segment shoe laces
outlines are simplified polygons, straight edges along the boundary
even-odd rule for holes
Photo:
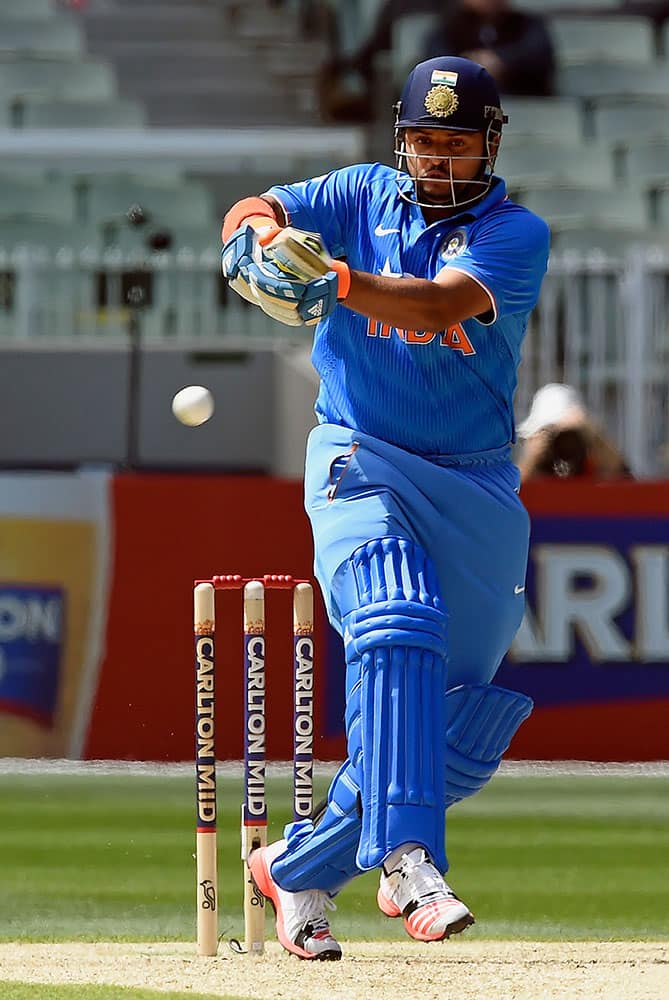
[[[334,911],[338,908],[330,896],[322,890],[313,890],[305,893],[295,908],[295,923],[303,930],[309,923],[312,936],[330,934],[330,925],[324,910]]]
[[[420,857],[417,859],[409,854],[404,854],[395,872],[399,877],[402,888],[403,894],[409,891],[414,901],[421,904],[439,899],[452,898],[456,896],[435,867],[429,860],[424,850],[420,849]]]

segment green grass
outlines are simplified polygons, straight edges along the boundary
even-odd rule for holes
[[[448,843],[452,885],[473,908],[478,921],[469,936],[539,939],[669,939],[669,779],[658,777],[516,777],[499,775],[483,792],[449,812]],[[50,775],[0,775],[0,856],[2,860],[2,907],[0,940],[194,940],[194,781],[188,776]],[[239,847],[240,780],[219,781],[219,931],[224,938],[243,936]],[[338,898],[334,924],[340,939],[404,939],[401,921],[387,921],[375,906],[376,874],[370,873],[354,881]],[[289,812],[289,785],[286,778],[270,782],[270,839],[279,835]]]
[[[0,980],[0,995],[3,1000],[243,1000],[245,998],[187,992],[159,992],[151,990],[134,988],[124,988],[116,986],[99,986],[78,984],[74,985],[61,985],[12,982]]]

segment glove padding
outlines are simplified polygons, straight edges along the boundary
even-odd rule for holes
[[[262,251],[258,239],[258,233],[250,224],[245,224],[236,230],[225,243],[222,250],[221,264],[223,276],[228,279],[229,287],[246,300],[254,304],[258,304],[248,283],[247,270],[248,266],[255,261],[260,262],[262,258]]]
[[[224,245],[222,252],[222,271],[232,289],[249,302],[259,306],[267,315],[289,326],[314,325],[331,313],[337,304],[338,275],[328,269],[330,259],[319,235],[285,227],[258,231],[247,223],[235,231]]]
[[[331,313],[337,305],[338,285],[338,276],[333,270],[320,277],[307,282],[288,277],[283,269],[273,262],[266,261],[261,264],[251,263],[246,270],[246,277],[255,301],[266,314],[288,326],[314,325]]]

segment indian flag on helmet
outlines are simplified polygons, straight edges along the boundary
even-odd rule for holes
[[[435,85],[445,85],[449,87],[455,87],[458,79],[458,73],[456,72],[435,69],[432,73],[431,78],[431,83]]]

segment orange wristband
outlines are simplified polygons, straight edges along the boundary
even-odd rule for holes
[[[347,263],[339,260],[333,260],[330,265],[330,269],[338,275],[338,300],[342,301],[346,299],[350,291],[351,283],[351,272]]]
[[[222,230],[222,241],[226,242],[232,234],[240,227],[244,220],[252,216],[264,217],[276,224],[278,220],[274,211],[270,204],[260,197],[247,197],[238,202],[225,214]]]

